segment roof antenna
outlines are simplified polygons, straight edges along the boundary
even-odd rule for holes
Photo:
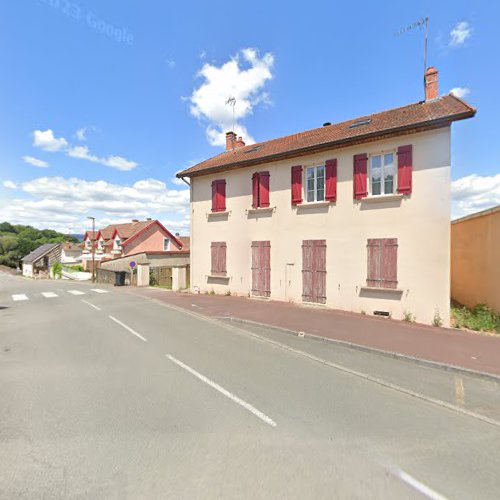
[[[228,105],[232,106],[233,110],[232,121],[232,130],[233,134],[235,132],[234,128],[235,122],[235,111],[236,99],[234,96],[230,96],[226,101],[225,104]]]
[[[424,48],[424,96],[425,94],[425,73],[427,69],[428,47],[428,26],[429,18],[426,16],[403,28],[398,31],[395,35],[398,36],[409,31],[419,28],[425,27]]]

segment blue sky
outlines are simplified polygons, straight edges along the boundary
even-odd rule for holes
[[[220,152],[222,132],[231,125],[231,109],[223,101],[231,94],[236,95],[237,130],[256,141],[264,140],[417,101],[422,98],[423,34],[419,29],[396,37],[394,32],[425,15],[430,17],[429,62],[440,70],[440,94],[456,89],[479,110],[476,118],[453,125],[453,216],[462,215],[500,203],[500,148],[498,144],[498,100],[495,93],[499,85],[498,29],[492,21],[500,17],[500,6],[492,2],[310,2],[300,5],[254,1],[251,5],[225,2],[191,2],[67,0],[24,0],[3,2],[0,7],[0,61],[3,76],[0,80],[0,219],[75,232],[87,228],[86,215],[96,215],[99,224],[139,217],[158,217],[172,229],[186,234],[189,230],[187,186],[172,181],[176,171]]]

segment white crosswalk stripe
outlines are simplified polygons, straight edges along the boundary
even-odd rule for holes
[[[13,301],[20,301],[29,300],[27,296],[28,295],[22,294],[13,294],[12,297]]]
[[[90,290],[100,294],[104,293],[108,293],[108,291],[107,290],[97,289],[92,289]]]
[[[56,293],[52,292],[42,292],[42,295],[46,298],[55,298],[59,296]]]
[[[68,294],[69,293],[73,295],[83,295],[86,293],[79,290],[68,290]]]

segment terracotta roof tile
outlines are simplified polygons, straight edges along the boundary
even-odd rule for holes
[[[271,161],[296,156],[310,152],[344,146],[360,141],[366,141],[378,139],[382,136],[396,133],[446,125],[454,121],[474,116],[476,110],[460,99],[451,94],[429,101],[424,101],[339,123],[322,127],[251,145],[224,152],[178,173],[177,177],[202,175],[207,173]]]

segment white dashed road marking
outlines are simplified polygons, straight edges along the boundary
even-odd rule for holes
[[[83,295],[86,293],[78,290],[68,290],[68,294],[69,293],[73,295]]]
[[[42,292],[42,295],[46,298],[54,298],[59,296],[56,293],[52,292]]]
[[[402,470],[396,469],[394,472],[396,476],[420,493],[424,496],[432,500],[448,500],[444,496],[436,492],[430,488],[426,485],[417,480]]]
[[[108,293],[108,291],[107,290],[97,289],[92,289],[90,290],[100,294],[104,293]]]
[[[12,297],[13,301],[20,301],[29,300],[27,296],[28,295],[22,294],[13,294]]]
[[[97,306],[83,299],[82,298],[82,302],[83,302],[95,309],[99,311],[102,311],[100,310],[102,309]]]
[[[126,325],[122,322],[114,317],[110,315],[109,318],[124,328],[128,331],[142,340],[142,341],[147,342],[147,339],[135,331],[131,328]]]
[[[165,354],[167,358],[205,383],[244,408],[269,425],[276,428],[277,424],[272,419],[250,404],[241,399],[195,370],[169,354]]]

